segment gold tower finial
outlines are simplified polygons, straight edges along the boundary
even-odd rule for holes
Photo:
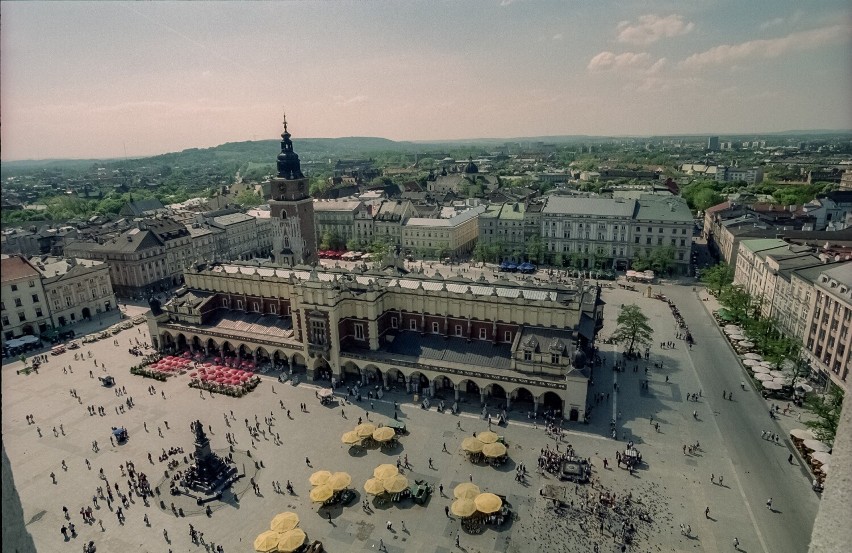
[[[283,112],[283,122],[285,133],[287,132],[287,127],[286,112]]]

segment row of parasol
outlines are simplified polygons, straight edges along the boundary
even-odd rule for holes
[[[461,447],[465,452],[477,454],[480,453],[489,458],[498,458],[506,455],[508,450],[504,444],[497,441],[500,438],[493,432],[487,431],[481,433],[477,436],[469,437],[465,438],[462,442]]]
[[[240,385],[245,383],[253,377],[255,373],[238,369],[217,365],[208,364],[195,371],[189,373],[189,377],[205,381],[209,381],[227,385]]]
[[[808,459],[813,470],[820,473],[824,476],[829,472],[831,460],[831,447],[827,444],[821,441],[817,440],[811,430],[798,428],[790,431],[791,438],[794,444]]]
[[[355,427],[354,430],[344,433],[341,439],[344,444],[353,445],[358,444],[365,439],[371,439],[377,442],[382,443],[389,442],[395,437],[396,433],[394,429],[386,426],[378,427],[369,423],[364,423]]]
[[[289,553],[296,551],[305,543],[307,536],[304,531],[298,528],[300,520],[297,514],[292,512],[283,512],[273,517],[270,526],[270,530],[264,532],[258,535],[254,541],[254,549],[260,553],[270,553],[274,552]]]
[[[455,515],[464,518],[470,517],[478,512],[484,514],[492,514],[498,512],[502,506],[502,501],[500,497],[495,494],[481,491],[479,487],[472,483],[461,483],[454,490],[454,497],[455,499],[450,508],[451,512]]]
[[[173,373],[177,373],[185,369],[190,362],[189,360],[181,357],[168,355],[164,357],[148,366],[147,368],[153,371],[170,374]]]
[[[310,483],[313,487],[310,493],[310,497],[313,502],[324,503],[332,498],[335,493],[347,489],[352,482],[352,478],[347,472],[337,472],[333,473],[326,470],[320,470],[313,473],[309,479]]]
[[[228,367],[232,368],[255,369],[255,363],[251,361],[247,360],[239,360],[235,357],[226,358],[216,357],[213,359],[213,363],[218,364],[223,364]],[[211,363],[205,363],[205,365],[211,365]]]
[[[365,492],[371,495],[380,495],[386,493],[400,493],[409,487],[408,479],[404,475],[400,474],[398,469],[395,465],[389,464],[382,464],[375,468],[373,474],[373,478],[369,479],[365,482],[364,488]]]

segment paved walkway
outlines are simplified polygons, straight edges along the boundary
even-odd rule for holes
[[[376,465],[407,455],[413,466],[407,476],[443,485],[446,492],[471,478],[485,490],[505,495],[519,517],[508,525],[473,536],[461,533],[461,545],[466,552],[515,551],[590,551],[590,543],[598,542],[602,551],[617,551],[618,545],[609,534],[601,535],[577,519],[556,516],[537,492],[553,479],[534,474],[539,449],[558,445],[537,424],[512,411],[510,425],[498,431],[508,442],[511,461],[499,469],[469,464],[459,450],[461,439],[488,426],[473,412],[458,417],[420,409],[409,396],[390,394],[375,402],[370,417],[392,416],[394,400],[401,402],[400,416],[410,430],[397,451],[356,453],[340,442],[340,435],[353,427],[370,403],[319,406],[312,384],[285,385],[268,378],[246,398],[200,396],[183,375],[162,383],[129,375],[128,368],[141,360],[126,353],[130,343],[149,341],[145,324],[118,334],[119,348],[109,339],[91,344],[93,359],[73,362],[73,351],[51,359],[38,374],[15,375],[20,362],[3,365],[3,441],[12,471],[12,486],[4,485],[4,514],[20,511],[12,525],[26,532],[7,534],[25,552],[30,538],[38,551],[63,551],[93,539],[101,551],[202,551],[188,539],[189,522],[227,552],[250,551],[252,540],[278,511],[296,510],[309,537],[322,540],[329,551],[375,551],[381,538],[390,551],[452,552],[460,522],[443,514],[450,501],[436,493],[425,507],[407,503],[367,513],[360,506],[362,486]],[[581,456],[592,458],[597,482],[620,496],[629,492],[648,507],[654,522],[643,527],[635,551],[729,551],[732,527],[745,545],[754,542],[745,503],[706,480],[728,457],[721,434],[710,424],[693,420],[694,403],[684,401],[684,394],[702,389],[687,351],[680,345],[671,351],[652,347],[647,390],[641,388],[645,365],[616,375],[610,370],[617,355],[612,346],[601,347],[607,366],[595,367],[593,393],[611,394],[593,408],[591,424],[568,426],[567,439]],[[239,503],[221,507],[209,518],[202,514],[179,518],[153,504],[147,508],[138,500],[126,510],[127,521],[122,526],[102,502],[95,516],[104,526],[84,524],[79,514],[101,482],[96,475],[102,467],[110,481],[127,488],[118,466],[130,460],[157,482],[166,466],[156,461],[162,449],[177,445],[191,451],[190,421],[199,418],[212,428],[212,448],[226,449],[225,432],[233,432],[239,448],[265,464],[256,474],[262,495],[244,494]],[[308,497],[308,476],[316,469],[349,471],[360,497],[352,506],[332,511],[332,522],[320,517]],[[658,340],[674,339],[674,323],[666,304],[623,290],[608,290],[604,337],[611,333],[621,303],[636,301],[651,318]],[[624,440],[634,440],[648,464],[632,476],[613,465],[615,452],[624,448]],[[243,420],[275,416],[273,431],[281,435],[282,446],[267,438],[252,443]],[[117,415],[114,409],[126,400],[88,376],[103,374],[102,361],[137,406]],[[80,536],[65,542],[60,532],[65,504]],[[131,440],[123,446],[109,446],[110,426],[126,426]],[[271,481],[292,482],[297,495],[282,495],[272,491]],[[526,484],[515,481],[513,469],[519,463],[526,464],[531,474]],[[681,446],[699,440],[702,448],[693,455],[683,455]],[[103,405],[107,416],[89,416],[86,405]],[[618,443],[609,438],[612,413],[617,416]],[[681,536],[679,524],[691,524],[693,537]],[[233,410],[236,419],[226,428],[222,415]],[[650,416],[662,425],[658,434],[649,423]],[[98,454],[89,447],[94,439],[102,446]],[[5,494],[17,491],[21,504]],[[713,415],[702,405],[702,420]],[[33,414],[36,424],[26,424],[27,414]],[[714,519],[703,518],[707,504]],[[63,374],[62,367],[71,365],[74,373]],[[69,389],[75,389],[82,402],[70,396]],[[299,403],[307,403],[307,412],[300,412]],[[162,538],[166,528],[171,544]],[[145,391],[153,383],[156,394]],[[151,527],[142,521],[147,513]],[[393,532],[384,526],[393,521]],[[756,545],[743,550],[759,551]]]

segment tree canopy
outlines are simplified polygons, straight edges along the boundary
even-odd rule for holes
[[[611,338],[620,344],[625,345],[628,353],[633,353],[636,345],[650,345],[654,331],[648,323],[648,318],[636,304],[629,304],[622,307],[617,319],[617,327]]]

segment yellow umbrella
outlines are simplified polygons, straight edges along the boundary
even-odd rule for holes
[[[255,550],[261,553],[268,553],[277,549],[279,543],[280,533],[271,531],[265,531],[256,537],[254,541],[254,546]]]
[[[486,514],[490,514],[499,511],[502,504],[500,497],[492,493],[482,493],[475,498],[474,502],[477,510]]]
[[[272,519],[270,527],[273,532],[285,532],[298,526],[300,520],[297,514],[292,512],[281,512]]]
[[[468,517],[474,514],[477,510],[473,500],[465,498],[466,499],[456,499],[451,506],[451,512],[455,515],[461,517]]]
[[[398,493],[404,491],[408,486],[408,479],[404,476],[400,474],[397,474],[389,478],[381,480],[385,490],[390,493]]]
[[[278,542],[277,547],[280,552],[287,553],[291,553],[297,550],[306,541],[307,537],[304,531],[298,528],[296,528],[283,533]]]
[[[385,492],[384,486],[382,481],[377,478],[372,478],[365,481],[364,488],[367,493],[371,495],[377,495]]]
[[[315,472],[310,476],[309,481],[313,486],[318,486],[326,483],[332,474],[330,471],[324,470],[320,470]]]
[[[326,485],[335,491],[339,491],[345,489],[350,485],[352,481],[352,477],[348,473],[344,472],[335,472],[327,482]]]
[[[358,443],[361,439],[355,431],[350,431],[343,434],[341,439],[343,443],[351,445]]]
[[[461,446],[463,450],[468,452],[475,453],[481,452],[485,444],[477,438],[467,437],[462,442]]]
[[[394,437],[395,433],[394,429],[389,427],[382,427],[376,429],[372,434],[373,439],[379,442],[386,442],[390,440]]]
[[[370,437],[376,429],[375,425],[368,423],[364,423],[357,426],[354,430],[359,437],[363,438]]]
[[[472,483],[463,483],[456,486],[454,490],[454,497],[457,499],[468,499],[472,500],[481,493],[480,488],[476,485]]]
[[[485,456],[491,458],[497,458],[507,454],[507,449],[504,444],[495,442],[496,443],[490,443],[483,446],[482,451]]]
[[[375,468],[373,474],[375,478],[382,480],[393,476],[399,473],[398,469],[395,465],[389,464],[382,464]]]
[[[326,484],[314,487],[311,491],[310,496],[311,500],[315,502],[324,502],[330,499],[333,495],[334,491],[331,487]]]
[[[495,433],[490,431],[480,432],[477,437],[480,441],[486,444],[491,443],[495,443],[500,437]]]

